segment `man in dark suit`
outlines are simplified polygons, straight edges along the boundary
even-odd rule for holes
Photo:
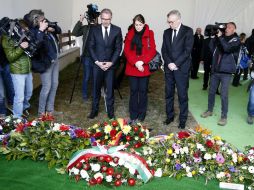
[[[193,37],[193,31],[190,27],[184,26],[181,22],[181,13],[177,10],[173,10],[168,13],[167,18],[170,28],[164,31],[163,39],[162,52],[162,56],[164,60],[165,82],[165,88],[166,110],[167,118],[163,123],[167,125],[171,123],[174,119],[174,104],[175,84],[177,89],[179,105],[180,107],[179,124],[178,128],[184,129],[185,125],[188,115],[188,98],[189,76],[189,72],[191,64],[191,54],[194,40]]]
[[[107,114],[110,119],[114,118],[114,91],[113,86],[115,67],[120,54],[122,49],[122,36],[121,29],[115,25],[111,24],[112,14],[111,9],[103,9],[100,16],[101,20],[101,24],[96,26],[92,28],[91,32],[89,34],[89,39],[88,46],[90,55],[94,63],[93,70],[93,97],[92,110],[88,118],[92,119],[98,115],[100,97],[101,95],[101,88],[104,84],[106,87],[106,98]]]
[[[194,42],[192,52],[192,60],[191,77],[193,79],[198,79],[197,73],[198,73],[199,66],[201,59],[201,53],[204,37],[202,34],[202,32],[201,28],[198,28],[197,27],[196,32],[194,36]]]

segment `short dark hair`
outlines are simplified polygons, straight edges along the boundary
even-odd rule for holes
[[[143,15],[141,14],[136,15],[133,19],[133,26],[135,23],[135,21],[139,21],[140,22],[143,24],[145,24],[145,20]]]
[[[230,24],[234,26],[236,30],[236,27],[237,29],[235,22],[229,22],[226,24]]]

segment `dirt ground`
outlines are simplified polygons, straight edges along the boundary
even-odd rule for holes
[[[77,73],[78,63],[73,63],[66,68],[62,71],[60,73],[59,85],[58,89],[55,103],[56,117],[56,121],[60,123],[70,124],[84,128],[87,128],[91,126],[95,123],[107,119],[107,115],[105,111],[104,100],[101,96],[99,116],[94,119],[89,119],[86,117],[90,114],[92,100],[91,95],[91,91],[89,91],[89,98],[87,102],[83,101],[81,92],[82,86],[82,69],[80,70],[73,97],[72,104],[69,103],[74,82],[74,79]],[[158,71],[153,74],[150,78],[149,84],[148,101],[148,108],[146,117],[143,123],[146,126],[153,129],[150,135],[167,134],[179,131],[178,126],[178,117],[179,113],[177,95],[175,98],[175,118],[174,122],[167,126],[162,123],[166,119],[165,109],[164,80],[164,76],[162,71]],[[129,86],[127,77],[124,77],[119,89],[122,99],[121,99],[119,94],[117,90],[115,90],[115,117],[129,118],[128,106],[129,102]],[[37,116],[38,101],[39,97],[40,88],[36,88],[34,92],[33,96],[31,100],[31,119]],[[197,124],[190,111],[186,125],[186,128],[194,128]]]

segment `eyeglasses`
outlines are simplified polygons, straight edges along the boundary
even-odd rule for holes
[[[112,20],[110,19],[112,18],[107,19],[105,18],[101,18],[101,20],[108,21]]]

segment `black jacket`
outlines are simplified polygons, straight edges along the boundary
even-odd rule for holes
[[[217,73],[221,73],[232,74],[236,72],[236,66],[239,54],[240,45],[241,45],[239,37],[235,34],[230,36],[226,36],[216,37],[210,41],[210,49],[213,50],[212,69],[212,73],[217,72]]]

